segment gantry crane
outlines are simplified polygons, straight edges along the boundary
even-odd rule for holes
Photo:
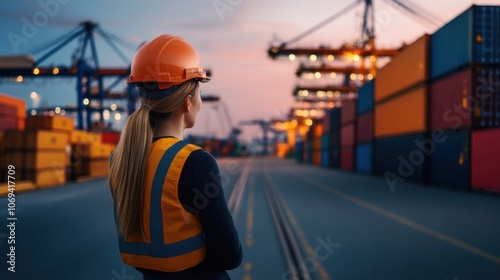
[[[240,125],[255,125],[259,126],[262,132],[262,136],[263,154],[267,155],[269,151],[269,145],[273,145],[277,142],[278,135],[283,132],[274,128],[274,125],[275,121],[267,121],[259,119],[253,119],[255,120],[242,121],[241,120]],[[270,132],[274,134],[274,136],[270,142],[269,138],[269,135],[268,135]]]
[[[323,63],[319,66],[309,66],[301,64],[296,73],[299,77],[304,73],[310,73],[317,75],[328,73],[335,77],[337,73],[344,73],[346,76],[343,86],[349,86],[347,82],[350,75],[355,74],[362,75],[363,80],[375,78],[377,61],[378,57],[392,57],[398,54],[404,46],[394,49],[377,49],[375,43],[375,15],[374,11],[373,0],[357,0],[345,8],[288,41],[271,46],[267,51],[269,56],[274,59],[283,56],[287,56],[291,61],[295,60],[297,56],[308,56],[312,62],[323,58]],[[331,48],[322,46],[318,48],[310,48],[290,47],[290,45],[300,40],[350,11],[364,2],[364,7],[363,20],[361,28],[361,36],[354,44],[350,45],[345,44],[338,48]],[[440,25],[443,21],[436,16],[408,0],[382,0],[390,5],[394,5],[423,24],[434,27]],[[351,58],[354,62],[360,62],[360,67],[341,67],[328,65],[328,62],[334,61],[338,56]],[[370,62],[370,67],[366,69],[365,62],[368,57]],[[294,89],[294,95],[300,90],[306,89]],[[325,87],[322,91],[329,91]]]
[[[31,63],[24,63],[20,66],[0,67],[0,78],[5,82],[14,82],[21,83],[31,79],[54,78],[76,78],[76,84],[77,102],[76,107],[62,107],[66,112],[76,111],[78,128],[83,130],[84,124],[83,116],[86,112],[86,126],[89,130],[92,126],[92,112],[98,112],[101,124],[104,120],[103,112],[108,109],[121,111],[121,108],[107,108],[103,107],[104,100],[127,100],[127,110],[130,115],[134,111],[138,97],[136,89],[133,85],[126,85],[124,91],[112,92],[113,89],[127,80],[130,73],[130,59],[119,49],[117,44],[136,50],[138,46],[133,46],[116,36],[102,29],[97,23],[90,21],[84,21],[77,28],[39,48],[35,53],[44,53],[41,57]],[[108,68],[102,67],[99,60],[95,39],[98,34],[126,65],[122,67]],[[74,41],[78,41],[78,46],[73,55],[71,65],[53,66],[43,66],[44,61]],[[107,77],[113,79],[106,88],[104,81]],[[97,101],[97,107],[91,101]],[[211,71],[207,70],[207,76]]]
[[[234,126],[233,125],[232,119],[227,108],[227,107],[220,97],[215,95],[202,95],[201,99],[202,99],[203,102],[212,103],[216,103],[218,107],[214,107],[219,113],[217,114],[219,118],[220,124],[224,126],[229,132],[228,137],[228,139],[236,142],[238,136],[242,131],[238,128]],[[219,112],[219,107],[223,107],[222,108],[223,113]]]

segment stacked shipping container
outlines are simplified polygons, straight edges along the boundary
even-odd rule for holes
[[[354,169],[354,152],[355,148],[356,128],[356,99],[348,99],[342,101],[341,116],[340,141],[340,168],[344,170],[353,171]]]
[[[373,166],[372,162],[373,156],[373,116],[374,82],[373,80],[366,83],[358,90],[357,107],[356,145],[355,156],[356,154],[355,161],[356,166],[355,170],[358,172],[371,174],[373,170]]]
[[[352,105],[347,102],[340,108],[328,112],[325,122],[329,124],[328,136],[323,143],[329,142],[327,150],[323,152],[331,167],[351,170],[352,160],[354,154],[356,171],[388,176],[393,179],[408,179],[413,181],[464,188],[484,189],[500,192],[499,162],[500,152],[500,39],[500,6],[473,6],[431,35],[425,35],[407,47],[390,62],[378,71],[376,80],[367,83],[358,90],[357,115],[355,119],[349,117]],[[349,150],[353,141],[357,142],[355,152]],[[357,131],[353,137],[353,127]]]
[[[488,172],[482,173],[478,170],[488,170],[489,166],[484,166],[485,161],[494,165],[498,161],[493,152],[488,155],[485,150],[494,150],[498,143],[494,141],[495,131],[485,132],[478,130],[500,126],[500,40],[500,6],[472,6],[433,34],[431,38],[431,53],[430,72],[431,80],[430,105],[430,127],[432,131],[444,131],[444,142],[436,144],[436,149],[430,158],[429,174],[431,184],[447,185],[464,188],[472,187],[482,189],[500,189],[500,184],[497,179],[495,183],[487,178],[494,178],[493,174]],[[476,157],[476,161],[471,162],[471,154]],[[474,176],[470,177],[470,170],[476,172]],[[471,142],[471,137],[476,140]],[[489,141],[486,135],[490,135]],[[497,163],[496,168],[500,169]]]
[[[374,98],[375,102],[374,113],[375,122],[374,129],[375,133],[374,152],[375,156],[374,169],[375,174],[387,176],[388,174],[419,182],[424,182],[425,157],[415,162],[409,162],[408,159],[414,151],[418,150],[417,142],[424,139],[427,128],[427,115],[428,89],[427,84],[428,76],[427,65],[429,53],[429,35],[426,34],[407,47],[397,56],[392,59],[386,66],[379,70],[376,78]],[[405,164],[412,172],[403,172]]]

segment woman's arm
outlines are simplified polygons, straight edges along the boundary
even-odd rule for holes
[[[200,218],[206,238],[206,262],[218,268],[226,270],[234,269],[239,266],[242,260],[242,248],[230,213],[225,198],[219,169],[216,160],[208,153],[203,150],[198,150],[191,153],[187,159],[180,177],[178,193],[179,199],[186,210],[196,215]]]

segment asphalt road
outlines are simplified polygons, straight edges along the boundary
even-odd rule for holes
[[[314,279],[416,279],[457,280],[500,279],[500,197],[406,183],[397,184],[394,193],[384,179],[298,164],[290,160],[283,160],[270,158],[224,159],[219,161],[227,199],[236,199],[234,217],[245,255],[242,265],[229,273],[233,279],[291,279],[265,194],[265,188],[276,188],[281,205],[302,253],[307,270]],[[105,178],[39,191],[21,193],[16,196],[15,236],[16,244],[16,273],[7,272],[8,237],[7,198],[0,198],[0,232],[0,279],[73,279],[138,280],[143,278],[134,269],[123,264],[119,256],[110,195]],[[234,193],[241,193],[239,201]]]

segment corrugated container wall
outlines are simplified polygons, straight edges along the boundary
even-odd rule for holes
[[[356,139],[357,143],[361,143],[370,142],[373,140],[373,114],[372,112],[368,112],[358,117],[356,129],[357,131],[356,135]]]
[[[429,35],[426,34],[407,47],[387,64],[377,72],[377,76],[375,84],[375,102],[377,102],[417,85],[427,80],[428,78],[428,68],[427,63],[428,59]]]
[[[353,171],[354,169],[354,147],[351,147],[347,148],[341,148],[340,151],[340,167],[342,170]]]
[[[371,80],[358,89],[357,106],[357,115],[361,115],[365,113],[373,110],[374,102],[374,86],[375,80]]]
[[[356,100],[354,99],[349,99],[347,100],[342,100],[341,117],[341,124],[346,124],[352,122],[356,119]]]
[[[420,87],[384,102],[380,103],[375,106],[375,138],[422,132],[426,130],[427,125],[426,121],[427,111],[426,113],[427,103],[427,86],[420,86]]]
[[[340,136],[341,134],[341,147],[353,147],[355,143],[354,138],[355,140],[355,126],[352,122],[351,124],[349,124],[342,126]]]
[[[447,132],[441,137],[439,137],[441,143],[434,142],[434,152],[429,143],[426,146],[430,154],[429,161],[429,171],[430,183],[434,185],[443,185],[468,189],[469,185],[469,173],[470,167],[469,142],[470,130],[455,132],[457,131],[451,131]]]
[[[500,6],[478,6],[474,5],[435,32],[431,37],[430,56],[431,56],[430,71],[430,78],[434,80],[446,75],[466,66],[474,64],[491,65],[500,63]]]
[[[373,159],[372,144],[370,143],[366,144],[361,144],[356,147],[356,160],[355,158],[356,166],[356,171],[358,172],[371,174],[373,169],[372,166],[372,157]]]
[[[419,149],[416,143],[423,143],[425,138],[423,134],[415,134],[417,135],[412,135],[380,139],[375,140],[374,145],[374,173],[378,175],[385,176],[389,181],[394,183],[392,187],[399,182],[408,180],[423,183],[425,171],[425,155],[422,157],[419,156],[424,154]]]
[[[471,157],[471,187],[475,189],[482,189],[496,192],[500,192],[500,144],[500,129],[493,129],[491,130],[474,131],[472,134]]]
[[[341,110],[340,108],[336,108],[330,111],[330,120],[329,122],[330,126],[330,130],[334,130],[339,127],[340,127],[341,121]]]

